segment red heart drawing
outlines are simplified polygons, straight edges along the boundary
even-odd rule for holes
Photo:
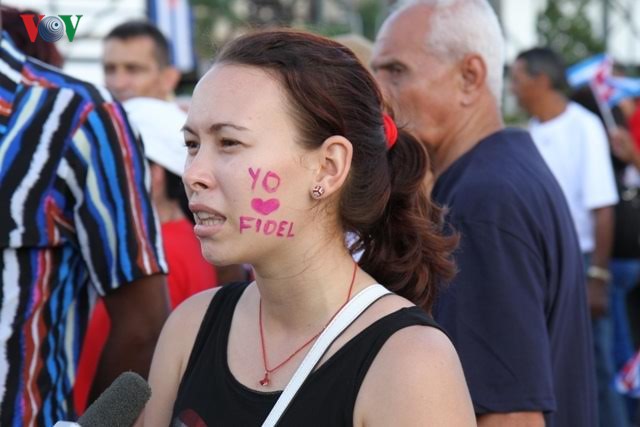
[[[254,198],[251,202],[252,208],[257,212],[264,215],[268,215],[278,209],[280,205],[279,201],[277,199],[273,199],[263,200],[259,198]]]

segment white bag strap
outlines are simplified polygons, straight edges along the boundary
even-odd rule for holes
[[[374,284],[361,291],[346,304],[322,332],[302,362],[285,388],[261,427],[274,427],[295,396],[301,386],[334,341],[364,310],[381,297],[391,292],[380,284]]]

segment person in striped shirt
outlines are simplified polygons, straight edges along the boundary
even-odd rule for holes
[[[149,198],[149,176],[141,141],[135,137],[122,109],[105,90],[65,75],[60,71],[27,57],[17,50],[7,34],[3,32],[0,42],[0,230],[0,426],[52,425],[58,420],[76,418],[72,399],[78,359],[91,309],[97,296],[103,297],[112,321],[112,328],[95,379],[97,387],[105,387],[122,371],[133,370],[146,375],[156,339],[169,310],[164,275],[166,268],[157,218]]]

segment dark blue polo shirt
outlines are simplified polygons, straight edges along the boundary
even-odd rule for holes
[[[459,353],[477,414],[500,412],[545,411],[547,426],[595,426],[597,422],[596,393],[590,327],[581,255],[575,231],[566,201],[558,184],[537,150],[528,133],[520,130],[510,129],[498,132],[484,139],[450,166],[437,180],[432,194],[435,201],[448,207],[447,221],[462,237],[456,256],[459,272],[451,285],[442,291],[434,309],[435,320],[446,329]]]

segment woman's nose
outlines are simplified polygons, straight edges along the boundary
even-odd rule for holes
[[[206,161],[204,153],[200,152],[195,155],[187,158],[183,175],[183,182],[187,191],[197,192],[215,187],[215,180],[213,172],[212,161]]]

